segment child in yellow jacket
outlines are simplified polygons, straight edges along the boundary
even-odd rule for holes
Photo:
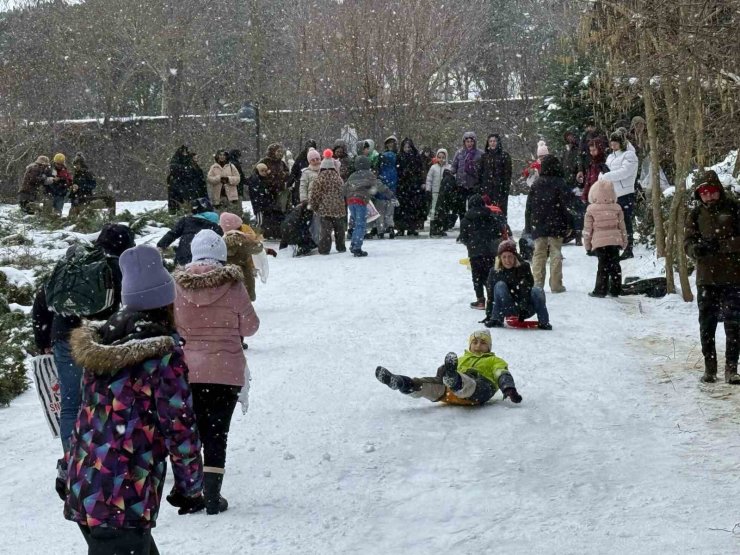
[[[468,348],[459,360],[455,353],[448,353],[442,366],[438,368],[437,375],[433,377],[412,378],[394,374],[382,366],[376,368],[376,378],[382,383],[395,390],[415,398],[425,398],[433,402],[442,402],[458,405],[481,405],[490,400],[499,389],[503,392],[504,398],[520,404],[522,396],[517,392],[513,378],[508,369],[507,363],[491,351],[492,340],[489,330],[474,331],[470,336]]]

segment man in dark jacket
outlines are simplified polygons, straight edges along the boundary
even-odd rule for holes
[[[462,220],[460,228],[459,241],[467,246],[476,300],[469,305],[474,309],[484,310],[486,306],[484,287],[486,279],[493,265],[499,243],[506,232],[506,220],[501,212],[495,213],[487,207],[480,194],[473,194],[468,201],[469,208]]]
[[[500,134],[490,134],[487,139],[485,150],[479,162],[479,182],[480,194],[488,196],[491,202],[500,208],[505,216],[507,215],[508,203],[508,198],[511,186],[512,164],[510,155],[504,151]]]
[[[247,180],[241,164],[241,150],[237,149],[231,149],[229,153],[228,161],[236,168],[240,176],[240,181],[237,187],[237,191],[239,196],[240,202],[245,199],[245,184]]]
[[[193,239],[198,232],[205,229],[210,229],[223,237],[223,231],[219,223],[219,217],[216,213],[210,201],[206,196],[192,201],[191,206],[192,214],[179,219],[174,228],[168,231],[156,245],[162,251],[170,246],[179,237],[179,243],[175,251],[175,263],[181,267],[191,262],[191,244]]]
[[[566,243],[574,238],[577,246],[582,246],[582,236],[583,224],[585,213],[585,204],[581,199],[584,183],[584,178],[581,172],[579,181],[579,173],[581,166],[581,156],[579,146],[578,130],[573,126],[566,131],[564,136],[565,146],[561,159],[563,168],[564,179],[573,196],[571,197],[572,217],[571,227],[572,233],[570,237],[566,239]]]
[[[561,249],[564,237],[569,227],[570,216],[568,210],[571,195],[562,176],[562,170],[559,160],[554,155],[547,155],[542,159],[540,176],[535,182],[527,198],[525,213],[525,234],[530,234],[536,244],[532,262],[535,285],[542,288],[545,280],[547,258],[550,257],[550,288],[553,293],[560,293],[565,291],[562,281],[562,258]]]
[[[76,315],[64,316],[52,312],[47,305],[45,287],[41,287],[35,297],[32,312],[32,317],[35,343],[40,352],[53,354],[58,373],[61,397],[60,434],[63,447],[66,453],[69,447],[69,439],[76,419],[80,404],[80,382],[83,370],[72,359],[69,338],[72,331],[80,325],[81,317]],[[94,315],[92,319],[106,319],[119,309],[121,296],[121,274],[118,263],[118,257],[127,249],[135,245],[133,232],[127,226],[119,224],[105,224],[94,244],[107,255],[113,278],[114,301],[112,306],[102,313]],[[68,256],[75,246],[68,251]]]
[[[170,161],[169,173],[167,177],[168,193],[168,209],[170,213],[176,213],[183,205],[195,199],[207,196],[206,180],[203,171],[199,166],[196,159],[196,153],[190,150],[186,145],[182,145],[176,151]]]
[[[740,204],[726,194],[716,173],[710,170],[702,176],[694,194],[699,203],[686,217],[684,247],[687,254],[696,261],[696,280],[698,291],[697,299],[699,311],[700,337],[705,368],[701,381],[709,383],[715,383],[718,365],[715,343],[715,333],[718,322],[723,320],[726,336],[725,381],[730,384],[740,384],[737,368],[740,351]]]
[[[35,162],[26,167],[18,193],[19,206],[24,213],[29,214],[35,213],[30,205],[37,201],[38,191],[46,185],[51,184],[53,180],[51,173],[50,162],[48,156],[39,156]]]

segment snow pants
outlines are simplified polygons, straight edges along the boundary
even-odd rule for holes
[[[139,528],[126,528],[118,529],[99,526],[91,527],[79,525],[81,531],[88,546],[88,555],[160,555],[157,547],[151,535],[151,529]]]
[[[621,290],[622,276],[621,271],[619,247],[615,245],[595,248],[593,252],[598,258],[598,266],[594,293],[598,295],[606,295],[608,293],[614,296],[621,295]]]
[[[387,232],[389,228],[393,228],[395,224],[394,221],[395,208],[393,205],[391,200],[380,199],[374,198],[373,202],[379,214],[379,217],[372,225],[377,228],[379,234]]]
[[[622,207],[626,231],[628,239],[628,249],[633,246],[634,239],[633,235],[634,213],[636,198],[636,193],[631,193],[626,195],[623,195],[617,198],[617,203]]]
[[[490,318],[502,322],[506,316],[520,316],[516,305],[507,284],[502,281],[498,281],[494,286],[494,290],[490,293],[493,297],[493,305]],[[549,314],[546,305],[546,297],[543,289],[535,286],[531,288],[530,297],[530,303],[538,318],[538,322],[544,324],[549,323]],[[527,311],[526,318],[532,315]]]
[[[737,314],[740,302],[740,286],[699,285],[697,300],[699,311],[700,339],[702,347],[702,351],[705,361],[712,361],[716,362],[717,358],[715,336],[717,325],[721,318],[724,322],[724,326],[726,338],[726,345],[725,360],[727,365],[737,365],[740,352],[740,321]]]
[[[332,231],[334,234],[336,249],[339,253],[346,251],[345,240],[345,233],[347,220],[346,217],[321,217],[320,224],[320,229],[318,247],[319,254],[329,254],[331,249],[332,235]]]
[[[420,390],[409,393],[410,397],[427,399],[433,402],[444,402],[449,404],[470,405],[482,405],[492,398],[496,390],[489,380],[485,379],[476,372],[460,373],[462,381],[462,388],[454,392],[445,386],[442,380],[440,370],[437,377],[431,377],[413,378],[414,383],[421,386]]]
[[[485,285],[490,271],[493,266],[496,257],[492,255],[485,255],[483,256],[475,256],[470,258],[470,263],[475,294],[478,299],[485,299]]]
[[[540,237],[534,240],[535,245],[534,252],[532,259],[532,269],[535,285],[536,287],[544,288],[545,277],[546,273],[546,263],[549,256],[550,261],[550,278],[549,283],[551,291],[558,293],[566,290],[563,286],[562,263],[563,258],[561,252],[563,241],[563,237]]]
[[[222,470],[225,466],[227,442],[231,419],[237,403],[241,387],[221,384],[195,383],[191,385],[193,395],[193,407],[196,417],[196,421],[203,448],[203,457],[204,471],[209,472],[209,468]]]

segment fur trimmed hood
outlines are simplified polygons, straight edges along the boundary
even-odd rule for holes
[[[226,233],[223,238],[228,250],[229,249],[247,248],[251,251],[256,251],[250,254],[258,254],[263,248],[261,241],[257,240],[256,235],[252,234],[251,236],[244,232],[238,230],[234,230]]]
[[[196,306],[206,306],[214,304],[227,294],[232,287],[243,282],[243,271],[237,266],[229,264],[224,266],[202,265],[195,264],[190,266],[183,270],[176,271],[173,275],[177,288],[177,294]]]
[[[97,327],[86,323],[72,331],[70,339],[72,354],[75,362],[86,370],[98,375],[111,375],[123,368],[131,367],[153,358],[160,358],[174,350],[176,346],[174,338],[170,336],[162,336],[139,339],[134,339],[118,345],[107,345],[101,342],[101,338]]]

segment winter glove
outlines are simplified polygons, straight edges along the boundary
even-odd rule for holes
[[[719,242],[715,239],[706,239],[700,238],[696,243],[694,247],[694,253],[697,258],[703,257],[713,253],[716,253],[719,249]]]
[[[67,495],[67,491],[66,484],[68,475],[67,470],[64,459],[59,459],[57,462],[57,476],[55,480],[55,490],[62,501],[66,501]]]
[[[274,249],[270,248],[266,248],[265,251],[266,254],[275,257],[277,257],[277,253]]]
[[[488,319],[483,322],[486,328],[499,328],[503,327],[503,322],[496,320],[492,319]]]
[[[594,251],[589,249],[589,250],[586,251],[586,254],[589,256],[596,256],[594,252],[592,252]]]
[[[166,497],[167,501],[173,506],[178,508],[178,515],[183,515],[198,512],[205,508],[205,503],[202,493],[194,497],[187,497],[173,489]]]
[[[220,178],[222,184],[228,184],[229,182],[229,178],[226,176],[222,176],[221,179]]]
[[[509,398],[512,402],[516,404],[521,403],[522,397],[517,391],[515,387],[511,387],[506,389],[503,393],[505,398]]]

